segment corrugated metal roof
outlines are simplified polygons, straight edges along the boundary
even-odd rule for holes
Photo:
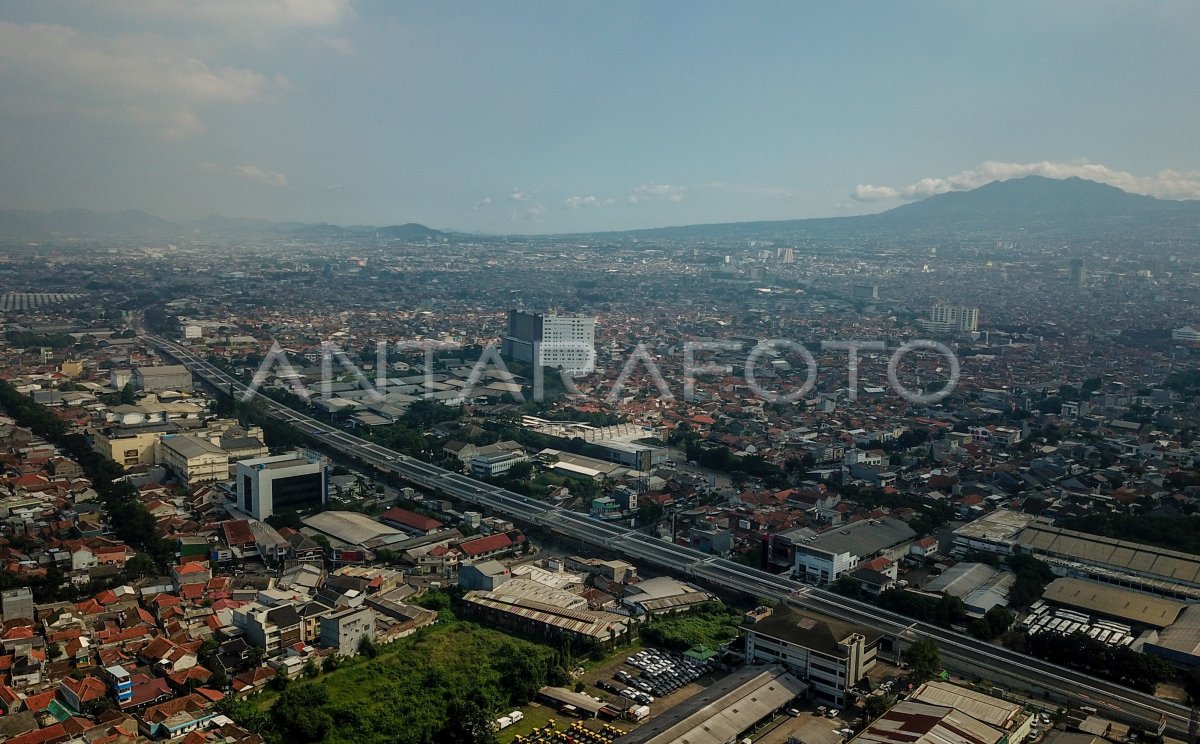
[[[1058,578],[1049,585],[1042,596],[1045,600],[1061,605],[1093,612],[1128,621],[1133,624],[1157,628],[1166,628],[1175,622],[1185,607],[1184,603],[1105,584],[1072,578]]]
[[[809,688],[805,683],[776,665],[754,674],[754,668],[747,668],[699,692],[672,710],[618,739],[618,744],[723,744],[733,740],[760,720],[786,705]]]
[[[1200,557],[1172,550],[1038,524],[1033,524],[1023,530],[1018,537],[1019,544],[1034,552],[1044,552],[1076,561],[1117,567],[1133,573],[1167,579],[1200,587]]]
[[[1018,720],[1023,709],[1022,705],[1004,700],[967,688],[939,681],[923,683],[909,698],[933,705],[949,707],[963,712],[985,723],[1009,730]]]

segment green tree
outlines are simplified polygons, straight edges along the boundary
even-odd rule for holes
[[[490,718],[487,713],[477,702],[454,699],[448,707],[446,722],[434,739],[441,744],[496,744],[498,740]]]
[[[377,655],[378,651],[376,645],[370,637],[364,635],[361,638],[357,648],[357,653],[370,659],[374,659]]]
[[[103,713],[116,707],[115,701],[111,698],[107,696],[97,698],[93,699],[83,704],[81,712],[86,716],[93,719],[97,718]]]
[[[1193,705],[1200,705],[1200,668],[1192,667],[1185,675],[1183,681],[1183,686]]]
[[[923,682],[931,678],[941,670],[941,664],[940,653],[935,643],[927,639],[921,639],[912,645],[903,655],[910,668],[910,677],[914,683]]]
[[[869,720],[873,720],[884,714],[895,704],[895,697],[885,694],[870,695],[865,698],[864,707],[864,716]]]
[[[663,518],[665,511],[661,505],[652,501],[642,501],[637,510],[638,524],[644,527],[655,525]]]

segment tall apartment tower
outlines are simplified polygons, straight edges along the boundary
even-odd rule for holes
[[[1081,284],[1086,281],[1086,266],[1083,258],[1071,258],[1068,263],[1069,279],[1072,283]]]
[[[546,315],[510,310],[508,320],[508,332],[502,341],[502,355],[508,358],[554,369],[560,368],[572,374],[586,374],[594,371],[595,317]]]
[[[974,332],[978,330],[978,308],[937,304],[931,308],[928,320],[922,322],[923,327],[930,331],[943,332]]]

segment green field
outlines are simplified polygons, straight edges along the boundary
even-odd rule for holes
[[[270,742],[330,742],[336,744],[422,744],[438,741],[472,740],[472,734],[499,713],[523,708],[544,684],[568,684],[560,652],[547,645],[524,641],[471,623],[449,620],[425,629],[413,636],[381,648],[375,659],[360,657],[345,662],[341,668],[310,681],[293,681],[275,698],[264,716],[261,698],[232,704],[229,715],[263,734]]]

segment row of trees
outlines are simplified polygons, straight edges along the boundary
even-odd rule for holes
[[[1027,638],[1027,650],[1034,655],[1052,662],[1080,669],[1112,681],[1143,691],[1153,693],[1158,684],[1171,678],[1173,671],[1169,663],[1155,655],[1136,652],[1127,647],[1116,647],[1100,642],[1081,633],[1066,636],[1052,633],[1041,633]]]

